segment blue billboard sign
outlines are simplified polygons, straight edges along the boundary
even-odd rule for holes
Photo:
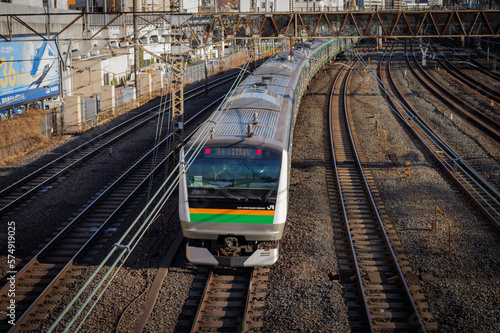
[[[57,49],[54,41],[38,41],[34,42],[30,41],[20,42],[0,42],[0,109],[5,109],[15,105],[27,103],[31,101],[43,99],[54,95],[59,94],[59,74]]]

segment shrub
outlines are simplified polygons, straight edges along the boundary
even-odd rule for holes
[[[33,147],[49,141],[49,139],[43,135],[45,129],[44,120],[44,111],[40,109],[30,109],[15,117],[0,122],[0,161],[4,160],[9,157],[20,153],[24,153],[28,151]]]

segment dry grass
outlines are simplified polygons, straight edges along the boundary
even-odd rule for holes
[[[44,115],[43,109],[32,109],[15,117],[1,122],[0,125],[0,164],[3,164],[11,162],[13,158],[17,158],[21,155],[22,156],[34,149],[50,146],[51,140],[43,135],[44,127],[42,129],[42,122]]]

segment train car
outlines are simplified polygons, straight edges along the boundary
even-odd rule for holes
[[[196,264],[216,266],[249,267],[271,265],[278,260],[279,242],[282,237],[287,215],[293,130],[301,98],[311,78],[322,65],[355,41],[336,39],[332,40],[314,40],[294,45],[293,55],[288,51],[283,51],[269,59],[243,81],[234,91],[223,109],[218,122],[211,125],[210,137],[196,155],[195,146],[208,131],[198,130],[180,152],[181,165],[179,188],[179,214],[183,234],[187,239],[186,252],[188,260]]]

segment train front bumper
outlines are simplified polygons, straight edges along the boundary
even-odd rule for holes
[[[195,264],[203,265],[216,266],[245,267],[265,266],[272,265],[277,261],[279,253],[279,249],[268,249],[270,250],[259,249],[249,256],[237,257],[214,256],[208,249],[201,247],[194,247],[189,245],[189,242],[186,247],[186,255],[189,261]]]
[[[250,224],[228,223],[193,222],[181,221],[181,224],[184,237],[195,239],[216,240],[220,235],[244,236],[247,241],[272,241],[281,239],[284,228],[284,223],[276,224]]]

